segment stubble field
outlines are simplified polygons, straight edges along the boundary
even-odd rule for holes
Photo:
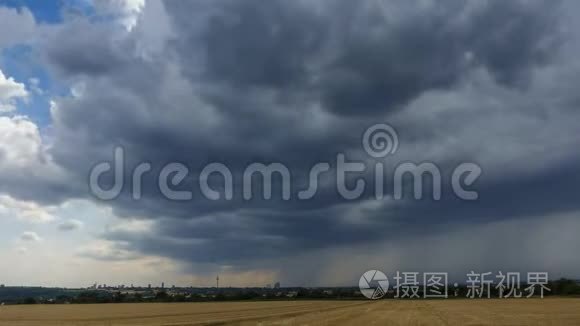
[[[262,325],[435,325],[580,325],[580,299],[562,298],[549,299],[491,300],[436,300],[398,301],[392,300],[370,301],[313,301],[267,302],[205,303],[70,305],[50,305],[6,306],[0,307],[0,325],[20,326],[27,325],[84,325],[88,326],[99,325]]]

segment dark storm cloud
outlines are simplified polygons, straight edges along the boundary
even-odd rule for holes
[[[366,111],[375,113],[399,108],[425,91],[450,88],[457,84],[470,66],[483,65],[492,72],[499,82],[510,86],[525,78],[528,70],[554,50],[549,43],[554,34],[555,20],[552,13],[555,4],[542,3],[538,5],[527,7],[517,2],[486,2],[482,7],[472,11],[467,7],[474,3],[450,1],[433,6],[433,11],[417,13],[392,26],[387,19],[381,20],[381,14],[371,13],[364,17],[378,25],[369,28],[383,30],[376,37],[369,37],[369,29],[357,29],[356,22],[346,22],[350,28],[346,30],[340,55],[331,65],[323,84],[323,95],[327,108],[341,114],[360,114]],[[461,15],[467,15],[461,21],[457,18]]]
[[[360,138],[366,126],[384,122],[398,123],[406,152],[392,158],[396,161],[432,160],[436,153],[444,157],[437,162],[447,174],[460,161],[477,161],[485,149],[487,161],[512,162],[527,156],[530,130],[519,115],[524,105],[511,106],[519,91],[525,93],[537,70],[549,64],[558,51],[557,1],[500,1],[478,2],[450,1],[431,6],[391,2],[383,8],[374,1],[167,1],[165,5],[174,30],[160,54],[138,54],[142,47],[139,29],[118,36],[113,28],[97,22],[73,22],[54,33],[42,49],[44,57],[60,76],[77,78],[83,86],[80,96],[58,99],[54,115],[52,158],[78,181],[70,187],[85,187],[90,168],[100,161],[111,161],[115,144],[127,149],[128,168],[144,161],[152,162],[155,172],[168,162],[184,162],[193,174],[185,183],[190,189],[198,184],[195,176],[207,162],[225,162],[239,180],[244,167],[253,162],[283,162],[291,169],[293,184],[306,185],[310,165],[317,162],[332,162],[337,152],[350,152],[354,158],[369,158],[361,151]],[[233,201],[207,201],[196,192],[192,201],[181,203],[164,200],[157,188],[156,173],[146,175],[142,201],[133,201],[127,187],[119,198],[109,203],[120,216],[137,216],[154,221],[151,231],[142,233],[109,230],[102,237],[119,242],[120,249],[160,255],[188,261],[244,264],[248,261],[392,239],[402,235],[449,229],[455,226],[578,210],[570,194],[579,180],[574,165],[578,159],[568,159],[566,169],[516,175],[510,180],[500,168],[483,166],[486,176],[480,185],[480,202],[461,202],[446,192],[442,202],[421,201],[385,202],[369,208],[370,190],[358,201],[344,202],[332,187],[324,187],[312,201],[241,200],[239,188]],[[407,106],[433,92],[448,93],[421,116]],[[491,80],[479,84],[473,75],[488,73]],[[487,119],[491,116],[503,118],[482,126],[475,118]],[[538,159],[553,167],[548,155],[557,154],[547,150]],[[534,107],[543,114],[562,108]],[[492,93],[481,102],[473,93]],[[563,196],[550,189],[560,186],[567,191]],[[489,109],[495,101],[503,102],[500,109]],[[461,111],[435,111],[459,106]],[[545,144],[558,143],[559,139],[545,139]],[[491,133],[481,138],[481,130]]]
[[[563,3],[559,0],[552,3],[535,2],[539,5],[524,6],[516,2],[489,2],[489,10],[473,15],[473,26],[486,26],[490,28],[474,28],[471,38],[473,50],[477,60],[489,68],[499,82],[509,85],[525,84],[529,76],[529,67],[538,64],[548,61],[562,41],[558,21],[560,12],[552,9]]]
[[[308,70],[308,62],[316,59],[317,54],[326,38],[327,25],[323,18],[310,11],[305,7],[293,5],[285,1],[273,1],[266,3],[262,1],[251,0],[242,2],[231,2],[224,5],[224,12],[211,17],[202,36],[206,46],[207,74],[209,79],[240,85],[280,88],[290,88],[294,85],[301,86],[308,83],[311,76]],[[190,51],[186,47],[183,51]]]
[[[372,199],[334,205],[316,209],[308,209],[305,202],[299,211],[278,205],[278,210],[262,209],[248,209],[200,216],[196,219],[159,219],[151,229],[152,233],[133,233],[129,231],[114,231],[103,234],[106,239],[116,241],[127,241],[120,247],[125,250],[149,253],[197,263],[218,263],[239,266],[254,264],[254,260],[279,258],[281,254],[296,255],[306,251],[387,242],[394,243],[418,236],[431,236],[471,227],[474,231],[489,223],[515,219],[541,218],[548,214],[564,214],[578,212],[580,206],[575,200],[580,177],[575,161],[559,170],[539,174],[529,178],[517,178],[478,184],[480,200],[473,202],[460,201],[452,192],[447,191],[441,201],[424,200],[413,201],[408,193],[407,200],[400,202],[388,198],[378,205],[368,205]]]
[[[425,91],[450,88],[457,84],[471,66],[482,65],[491,71],[499,82],[512,86],[525,81],[530,68],[547,59],[556,43],[554,3],[488,2],[477,5],[473,2],[449,1],[435,5],[425,10],[416,5],[403,4],[405,17],[389,17],[398,13],[396,6],[380,6],[378,1],[364,1],[354,4],[349,1],[321,1],[324,10],[316,11],[312,3],[296,1],[245,1],[241,2],[217,1],[217,13],[210,14],[207,25],[191,34],[185,31],[184,38],[178,39],[180,57],[188,62],[190,53],[199,53],[200,42],[207,65],[201,73],[184,63],[185,70],[246,91],[255,87],[265,88],[278,93],[280,97],[298,92],[297,97],[320,101],[331,112],[344,115],[378,114],[398,109]],[[168,2],[169,12],[176,18],[177,30],[183,30],[190,25],[191,13],[199,7],[198,2]]]
[[[68,24],[59,27],[56,32],[51,34],[49,38],[42,41],[45,43],[45,53],[47,57],[47,61],[56,67],[58,71],[66,75],[86,74],[87,75],[96,76],[109,73],[127,63],[128,56],[122,44],[118,43],[112,38],[113,34],[112,28],[108,28],[101,26],[97,27],[85,20],[77,20]]]
[[[133,234],[121,232],[109,232],[104,236],[109,240],[134,239],[122,248],[133,251],[146,252],[192,262],[246,265],[253,260],[278,257],[282,255],[289,255],[311,250],[364,242],[378,238],[382,232],[380,228],[371,228],[341,221],[336,209],[328,209],[315,212],[280,212],[261,210],[234,213],[223,215],[211,215],[192,220],[160,220],[154,227],[154,234]]]

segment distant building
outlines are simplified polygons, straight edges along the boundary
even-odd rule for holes
[[[287,293],[286,296],[290,298],[292,298],[297,297],[298,293],[297,291],[291,291]]]
[[[280,287],[280,282],[276,282],[274,286],[275,289],[279,289]]]
[[[164,289],[165,287],[164,282],[161,283],[161,288]]]

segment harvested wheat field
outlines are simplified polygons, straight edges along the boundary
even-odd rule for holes
[[[23,325],[211,325],[580,325],[580,299],[552,298],[551,299],[507,300],[476,300],[398,301],[392,300],[372,301],[313,301],[267,302],[204,303],[162,304],[114,304],[92,305],[50,305],[8,306],[0,307],[0,325],[18,326]]]

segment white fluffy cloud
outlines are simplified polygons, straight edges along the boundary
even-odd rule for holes
[[[23,221],[34,223],[46,223],[54,220],[55,218],[52,213],[53,207],[42,206],[32,201],[23,201],[15,199],[8,195],[2,194],[0,197],[0,216],[7,216],[15,217]]]
[[[26,88],[25,84],[17,82],[11,77],[6,77],[0,69],[0,113],[12,112],[16,110],[16,100],[25,100],[28,98],[29,94]]]
[[[145,6],[145,0],[106,0],[104,1],[95,1],[94,4],[97,10],[102,14],[111,16],[124,27],[128,30],[133,29],[137,23],[140,14]]]
[[[42,154],[42,139],[37,125],[24,116],[17,116],[13,117],[0,117],[0,166],[5,168],[9,166],[23,168],[41,160]]]

